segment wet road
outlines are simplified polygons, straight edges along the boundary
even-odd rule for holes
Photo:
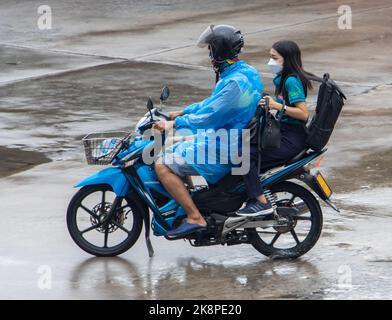
[[[0,63],[3,71],[0,76],[0,145],[43,153],[53,161],[29,170],[0,179],[0,205],[2,232],[0,238],[0,298],[29,298],[178,299],[239,298],[250,299],[293,298],[297,299],[372,298],[392,299],[390,269],[392,258],[390,230],[392,226],[391,152],[392,116],[389,100],[392,84],[391,75],[392,67],[388,55],[392,48],[390,27],[392,7],[389,1],[353,1],[353,30],[337,30],[336,21],[337,3],[324,1],[294,2],[251,1],[245,6],[236,1],[210,3],[185,1],[150,2],[124,1],[118,6],[107,4],[92,11],[85,11],[75,4],[50,1],[55,13],[53,31],[34,30],[37,1],[17,2],[3,1],[0,5]],[[167,108],[181,107],[208,95],[214,80],[203,51],[190,45],[212,20],[236,24],[247,34],[244,57],[261,71],[267,90],[271,90],[271,76],[266,67],[268,48],[274,40],[291,38],[299,42],[303,50],[306,68],[319,74],[328,71],[338,80],[349,97],[323,163],[323,171],[336,191],[335,200],[342,209],[341,215],[323,207],[325,218],[323,235],[314,249],[297,261],[271,261],[249,246],[193,248],[183,241],[169,242],[159,238],[152,239],[156,255],[149,260],[143,238],[128,252],[116,259],[92,258],[77,247],[67,234],[65,219],[67,204],[75,191],[72,187],[78,180],[101,168],[85,166],[80,139],[86,132],[130,128],[145,111],[145,99],[151,95],[156,101],[162,84],[168,84],[172,92]],[[50,285],[43,280],[49,273]]]

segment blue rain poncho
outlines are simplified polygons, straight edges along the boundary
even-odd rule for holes
[[[227,67],[220,75],[220,79],[210,97],[200,102],[191,105],[185,108],[182,116],[176,118],[175,125],[176,131],[183,135],[197,134],[192,140],[178,143],[165,152],[174,152],[189,164],[210,183],[215,183],[228,174],[233,166],[239,164],[232,159],[241,152],[242,129],[246,128],[249,122],[254,115],[262,93],[263,87],[259,74],[256,69],[250,66],[243,61],[239,61]]]

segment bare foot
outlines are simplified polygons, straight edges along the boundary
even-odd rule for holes
[[[196,224],[206,227],[207,225],[207,224],[204,218],[200,217],[201,218],[195,219],[187,218],[186,221],[191,224]]]

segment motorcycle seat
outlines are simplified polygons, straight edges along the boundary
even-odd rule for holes
[[[264,173],[269,170],[273,169],[280,166],[287,166],[299,161],[308,156],[312,154],[316,153],[316,151],[311,151],[310,152],[308,148],[302,150],[292,158],[276,161],[267,163],[262,165],[260,169],[260,173]],[[242,176],[233,176],[229,173],[217,183],[215,184],[209,184],[210,187],[223,186],[227,187],[227,185],[234,185],[239,182],[243,179]],[[323,153],[327,150],[325,149],[318,153]]]
[[[307,148],[300,151],[300,152],[293,157],[289,159],[280,160],[272,162],[267,163],[261,166],[260,171],[262,173],[279,166],[288,165],[292,164],[300,160],[306,156],[309,149]]]
[[[306,154],[307,156],[307,151],[310,149],[306,148],[301,151],[296,155],[290,159],[286,162],[286,165],[289,165],[294,163],[302,159]]]

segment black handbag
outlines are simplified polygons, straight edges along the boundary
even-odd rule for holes
[[[263,129],[259,141],[259,145],[258,147],[259,151],[264,150],[280,148],[281,139],[280,122],[282,116],[284,112],[284,101],[282,111],[278,113],[276,118],[270,111],[267,99],[267,103],[265,108]]]
[[[285,109],[285,103],[283,100],[283,107],[277,118],[270,112],[269,104],[267,99],[266,107],[264,109],[264,124],[260,133],[258,137],[258,156],[257,167],[258,173],[260,173],[261,165],[261,161],[263,150],[273,149],[280,148],[281,137],[280,126],[280,122],[281,118],[284,113]]]

